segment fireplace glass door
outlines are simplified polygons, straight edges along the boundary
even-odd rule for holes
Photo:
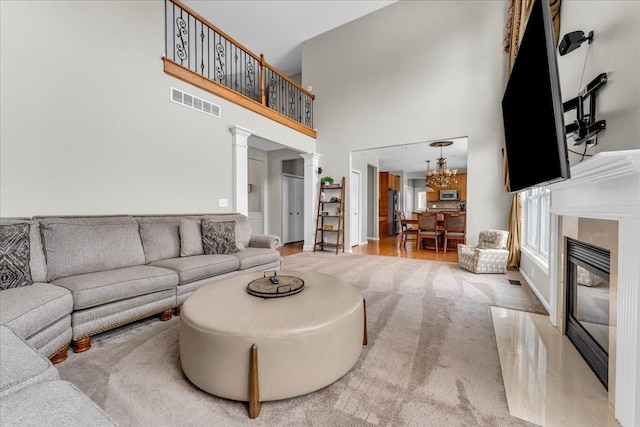
[[[608,384],[608,356],[610,323],[609,316],[610,297],[609,286],[610,254],[607,250],[572,239],[567,239],[567,309],[566,330],[569,338],[596,374],[606,388]]]

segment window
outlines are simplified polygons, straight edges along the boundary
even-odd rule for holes
[[[548,261],[549,249],[550,225],[550,193],[548,189],[544,188],[536,188],[520,193],[524,216],[523,221],[523,235],[525,239],[523,243],[523,247]]]
[[[418,204],[417,209],[418,211],[422,211],[426,210],[427,206],[427,204],[426,191],[418,191],[417,194],[417,202],[418,200],[417,206]]]

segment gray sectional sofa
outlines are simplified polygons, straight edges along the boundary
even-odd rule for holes
[[[57,390],[64,396],[79,393],[73,386],[58,379],[55,368],[45,369],[42,361],[57,363],[65,360],[70,342],[77,353],[90,349],[91,336],[143,318],[160,314],[161,321],[170,319],[173,313],[179,314],[180,306],[194,290],[223,278],[246,272],[279,269],[281,264],[278,236],[252,234],[248,217],[238,214],[207,214],[201,215],[149,216],[37,217],[26,219],[0,219],[0,225],[29,223],[29,267],[33,284],[0,290],[0,320],[3,352],[0,359],[2,390],[0,396],[3,416],[11,416],[7,402]],[[200,225],[204,222],[225,223],[231,227],[238,252],[225,254],[206,254]],[[17,382],[28,387],[14,387],[12,373],[25,347],[37,355],[27,358],[35,371],[31,372],[29,366]],[[57,404],[38,397],[38,407]],[[71,400],[81,406],[92,406],[80,398]],[[5,352],[5,347],[17,349]],[[107,426],[112,422],[106,417]]]

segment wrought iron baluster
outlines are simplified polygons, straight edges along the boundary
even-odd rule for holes
[[[183,64],[185,59],[187,59],[187,50],[186,52],[187,41],[185,40],[185,36],[188,37],[187,25],[182,16],[182,10],[180,10],[180,16],[175,20],[178,32],[179,44],[176,40],[176,54],[181,61],[181,64]],[[175,28],[174,30],[174,41],[175,39]]]
[[[218,65],[216,65],[216,77],[219,81],[221,83],[224,76],[224,65],[225,51],[224,47],[221,43],[221,39],[216,45],[216,60]]]
[[[254,98],[254,89],[255,71],[253,65],[249,60],[247,63],[247,90],[249,93],[251,98]]]
[[[204,63],[204,40],[205,36],[204,31],[204,25],[205,24],[201,23],[201,31],[200,35],[201,41],[201,67],[200,65],[201,70],[201,74],[204,75],[205,64]]]
[[[292,84],[288,83],[289,91],[289,114],[288,114],[290,118],[295,119],[295,95]]]

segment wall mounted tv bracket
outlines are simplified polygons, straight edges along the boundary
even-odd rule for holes
[[[574,145],[579,145],[586,142],[587,143],[591,140],[602,130],[606,129],[606,120],[596,121],[596,93],[607,81],[607,73],[602,73],[589,83],[575,98],[563,103],[564,113],[576,109],[577,111],[577,119],[572,123],[565,126],[565,130],[566,134],[573,134],[574,141]]]

